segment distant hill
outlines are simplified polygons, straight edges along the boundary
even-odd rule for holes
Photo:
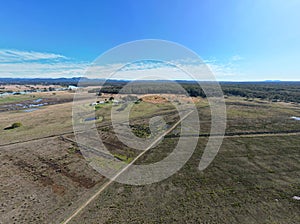
[[[265,82],[281,82],[281,80],[265,80]]]
[[[30,84],[34,85],[34,84],[53,85],[77,85],[78,81],[82,78],[79,77],[76,77],[72,78],[30,78],[0,78],[0,84],[12,84],[21,85]]]

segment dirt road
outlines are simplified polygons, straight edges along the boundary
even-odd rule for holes
[[[70,216],[63,222],[63,224],[67,224],[68,223],[76,216],[86,207],[96,198],[108,187],[123,173],[131,166],[142,156],[148,151],[161,140],[164,136],[168,134],[178,126],[181,122],[182,121],[190,115],[193,111],[190,111],[185,115],[176,123],[168,130],[165,132],[159,137],[148,146],[150,147],[147,148],[141,153],[130,163],[118,173],[111,179],[103,185],[102,185],[100,189],[83,204]]]

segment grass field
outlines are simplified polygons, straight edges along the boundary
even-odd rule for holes
[[[184,223],[300,223],[298,214],[300,207],[299,202],[294,200],[293,196],[299,194],[300,178],[300,163],[299,148],[300,140],[298,136],[287,136],[285,137],[229,138],[225,140],[217,157],[206,171],[200,172],[197,168],[204,146],[207,140],[203,138],[200,139],[198,146],[192,158],[180,171],[171,177],[161,182],[144,186],[131,186],[115,183],[85,209],[83,213],[75,219],[72,223]],[[141,164],[159,160],[166,154],[165,150],[174,144],[173,140],[167,140],[162,146],[157,148],[142,159]]]
[[[300,108],[297,104],[281,103],[273,103],[259,100],[249,101],[239,97],[228,97],[226,101],[228,118],[226,132],[233,135],[226,136],[217,157],[207,169],[201,172],[197,168],[207,141],[207,137],[200,137],[194,154],[181,170],[162,182],[141,186],[133,186],[114,183],[73,219],[70,223],[279,223],[299,223],[300,202],[292,198],[300,195],[300,168],[299,139],[300,122],[292,119],[292,115],[300,117]],[[90,167],[82,156],[74,139],[72,121],[72,102],[62,102],[57,104],[44,106],[34,112],[25,112],[21,110],[1,112],[0,121],[1,194],[0,223],[61,223],[102,186],[106,179]],[[133,133],[145,139],[149,137],[149,119],[154,116],[162,116],[167,124],[174,124],[179,118],[173,105],[163,102],[141,102],[133,106],[130,116],[130,123]],[[129,163],[140,152],[123,145],[117,138],[111,125],[110,112],[111,108],[120,109],[122,105],[105,104],[95,111],[95,115],[102,117],[96,123],[99,135],[116,159]],[[178,139],[174,133],[179,133],[180,125],[157,146],[141,157],[135,164],[148,164],[159,161],[170,154]],[[195,99],[201,124],[201,134],[210,133],[210,110],[205,99]],[[73,94],[35,96],[47,98],[72,99]],[[28,101],[20,95],[13,99],[7,99],[3,104]],[[3,130],[15,122],[21,122],[22,126],[15,129]],[[244,132],[254,133],[248,136],[239,136]],[[90,110],[89,101],[84,103]],[[257,132],[266,132],[271,135],[263,134]],[[286,133],[292,130],[296,133]]]
[[[73,97],[73,94],[71,93],[59,91],[56,91],[52,92],[39,92],[21,95],[16,95],[4,96],[0,97],[0,105],[5,104],[11,103],[15,103],[22,102],[28,100],[34,100],[40,98],[53,98],[58,100],[61,99],[69,99]]]

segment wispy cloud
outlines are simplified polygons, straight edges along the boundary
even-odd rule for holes
[[[131,64],[124,66],[122,64],[96,65],[90,67],[91,63],[88,62],[76,61],[59,54],[51,53],[13,50],[0,50],[0,77],[50,77],[54,78],[63,77],[79,77],[86,76],[92,78],[105,78],[134,79],[141,76],[148,77],[155,77],[169,79],[193,79],[189,74],[185,73],[173,65],[180,64],[180,69],[181,68],[195,75],[202,78],[203,80],[210,79],[211,76],[208,74],[213,74],[217,80],[226,80],[235,79],[240,76],[236,65],[238,59],[241,60],[241,56],[237,57],[237,56],[230,57],[226,62],[221,62],[217,60],[207,60],[202,63],[200,63],[196,60],[171,61],[170,64],[154,61],[144,61]]]
[[[88,68],[88,73],[85,75],[90,78],[94,78],[127,79],[135,79],[138,77],[144,79],[152,79],[191,80],[195,79],[204,80],[214,80],[215,77],[217,81],[218,80],[228,80],[237,79],[241,76],[234,62],[230,59],[226,62],[222,62],[215,60],[207,60],[202,62],[195,60],[184,59],[184,60],[175,61],[171,61],[167,63],[162,62],[153,60],[139,61],[131,64],[127,64],[122,67],[122,64],[113,64],[102,66],[97,65],[90,68]]]
[[[221,80],[228,79],[232,79],[233,77],[237,78],[241,76],[240,72],[238,70],[235,66],[234,64],[230,63],[221,63],[216,62],[212,63],[209,63],[207,64],[217,79]]]
[[[240,61],[245,59],[241,56],[239,55],[235,55],[231,57],[231,60],[234,61]]]
[[[47,60],[64,59],[68,59],[64,56],[59,54],[49,53],[40,52],[30,51],[10,50],[8,49],[0,49],[0,63],[12,63],[26,61],[30,61]]]
[[[84,62],[77,62],[65,56],[60,54],[44,52],[26,51],[15,50],[9,49],[0,49],[0,77],[25,77],[23,78],[32,77],[51,77],[55,78],[60,77],[72,77],[83,76],[88,63]]]
[[[69,62],[59,63],[45,63],[32,62],[28,63],[0,63],[0,77],[22,77],[27,78],[32,77],[41,78],[45,77],[49,78],[68,77],[74,77],[83,76],[87,65],[84,63],[73,63]]]

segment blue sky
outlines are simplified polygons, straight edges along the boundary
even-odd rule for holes
[[[242,1],[236,0],[219,1],[213,0],[207,1],[193,0],[169,1],[145,0],[117,1],[111,0],[93,1],[57,0],[45,1],[21,1],[12,0],[8,1],[0,1],[0,77],[63,77],[82,76],[85,68],[98,56],[109,49],[125,42],[142,39],[162,39],[177,42],[191,49],[207,62],[215,74],[218,80],[300,80],[300,31],[299,27],[300,17],[300,0],[267,0],[263,1],[247,0]]]

